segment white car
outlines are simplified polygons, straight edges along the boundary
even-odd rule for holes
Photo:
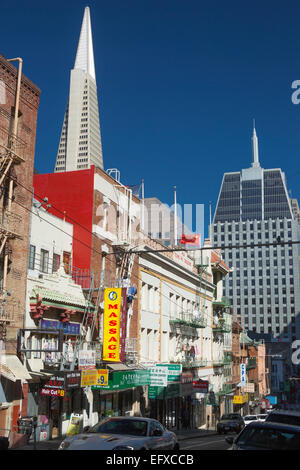
[[[61,443],[58,450],[153,450],[179,450],[179,446],[176,435],[172,432],[164,428],[157,420],[148,418],[136,417],[112,417],[104,420],[80,434],[68,437]]]
[[[267,414],[258,414],[257,417],[259,421],[265,421],[267,416],[269,415]]]
[[[245,426],[252,422],[257,421],[258,421],[258,419],[257,415],[247,415],[243,417],[245,425]]]

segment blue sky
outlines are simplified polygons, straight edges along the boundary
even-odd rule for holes
[[[263,1],[145,0],[105,0],[50,2],[1,0],[0,52],[7,58],[19,56],[23,58],[23,71],[42,91],[38,119],[35,165],[40,173],[53,172],[63,116],[68,96],[70,70],[74,62],[84,8],[87,4],[91,8],[96,74],[98,89],[104,163],[105,168],[119,168],[123,184],[136,184],[145,179],[145,197],[157,197],[167,204],[173,204],[173,185],[177,186],[177,201],[181,204],[204,204],[207,221],[209,200],[215,208],[223,173],[248,167],[251,163],[251,138],[253,117],[256,121],[261,166],[265,168],[280,167],[285,171],[289,188],[293,197],[300,198],[300,105],[294,105],[291,100],[293,80],[300,80],[300,2]]]

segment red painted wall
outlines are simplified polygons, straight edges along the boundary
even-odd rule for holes
[[[91,263],[92,224],[93,216],[94,169],[94,165],[90,169],[67,172],[35,175],[33,183],[34,189],[34,196],[37,200],[41,200],[46,197],[52,206],[48,211],[59,218],[63,219],[65,210],[65,220],[73,225],[73,266],[82,269],[90,269]]]

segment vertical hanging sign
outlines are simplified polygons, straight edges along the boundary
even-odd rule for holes
[[[121,306],[121,288],[106,288],[104,295],[104,306],[103,329],[103,360],[113,362],[120,362],[120,328]]]
[[[121,297],[122,298],[121,305],[121,310],[120,331],[120,360],[121,362],[125,362],[125,347],[126,343],[127,321],[127,288],[122,288],[122,292]]]

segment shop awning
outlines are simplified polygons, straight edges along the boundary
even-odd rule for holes
[[[1,363],[0,368],[0,377],[2,376],[9,380],[14,382],[16,381],[16,377],[15,376],[12,372],[6,365]]]
[[[82,294],[82,297],[76,297],[67,293],[58,291],[44,287],[37,286],[32,289],[30,296],[30,300],[36,301],[38,295],[41,295],[43,300],[43,304],[47,304],[60,307],[66,308],[70,308],[70,306],[75,306],[82,310],[86,308],[87,301]],[[94,304],[89,301],[88,304],[90,308],[94,308]]]
[[[0,365],[1,374],[10,380],[14,381],[19,380],[31,380],[31,376],[26,368],[21,362],[17,356],[11,355],[6,355],[1,357],[1,367]]]
[[[54,374],[50,373],[46,373],[33,371],[28,371],[31,377],[31,381],[34,382],[39,382],[41,378],[42,379],[47,379]]]

